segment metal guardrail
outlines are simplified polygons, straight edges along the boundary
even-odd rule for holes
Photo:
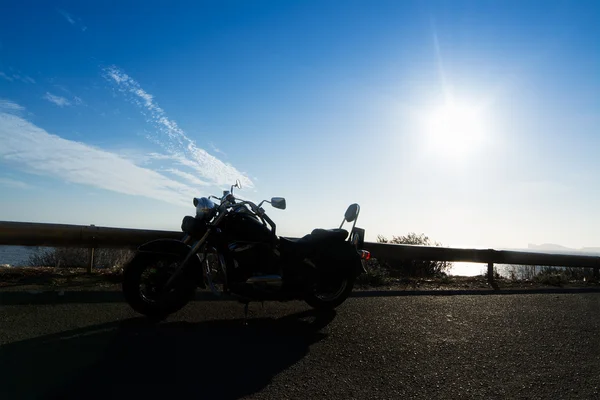
[[[177,239],[183,237],[183,233],[170,231],[133,229],[106,227],[97,227],[93,225],[74,225],[0,221],[0,245],[45,246],[51,247],[116,248],[134,248],[150,240],[161,238],[170,238]]]
[[[89,271],[93,263],[93,253],[95,248],[134,248],[148,241],[161,238],[179,239],[183,236],[182,232],[104,227],[93,226],[0,221],[0,245],[46,246],[53,247],[77,247],[90,248],[90,256]],[[372,253],[373,258],[483,263],[488,265],[488,278],[493,281],[493,264],[535,265],[548,266],[593,268],[597,277],[600,269],[600,257],[596,256],[573,255],[487,249],[469,249],[378,243],[366,242],[363,247]]]

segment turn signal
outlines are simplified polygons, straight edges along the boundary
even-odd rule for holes
[[[360,253],[361,259],[368,260],[372,257],[371,256],[370,252],[365,250],[361,250]]]

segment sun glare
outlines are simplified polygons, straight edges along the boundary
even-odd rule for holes
[[[475,150],[485,135],[485,128],[484,119],[481,112],[478,108],[452,101],[445,104],[441,107],[425,117],[425,139],[429,148],[438,150],[452,156],[462,156],[466,153]]]

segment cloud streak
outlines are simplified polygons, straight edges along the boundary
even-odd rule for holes
[[[8,100],[2,99],[0,99],[0,112],[4,111],[5,112],[19,112],[24,110],[24,107],[23,107],[18,104]]]
[[[63,10],[59,10],[59,13],[72,25],[76,24],[75,23],[75,21],[73,18],[70,14]]]
[[[155,171],[137,166],[131,161],[116,154],[78,142],[67,140],[49,133],[17,115],[0,111],[0,162],[29,173],[61,179],[68,182],[90,186],[124,194],[142,196],[178,205],[187,205],[190,198],[197,194],[195,190],[185,184],[169,178]],[[3,184],[12,184],[5,180]]]
[[[74,95],[69,89],[64,86],[55,83],[54,87],[67,94],[69,95],[67,96],[72,98],[72,100],[69,100],[69,103],[77,105],[85,105],[85,102],[79,97]]]
[[[84,25],[81,19],[74,16],[63,10],[58,10],[58,11],[65,19],[70,24],[77,27],[83,31],[87,31],[87,26]]]
[[[218,148],[216,146],[213,142],[209,142],[209,144],[211,147],[213,151],[213,152],[221,154],[226,157],[227,157],[227,154]]]
[[[161,156],[163,160],[169,160],[180,166],[184,166],[190,169],[199,180],[208,184],[221,186],[232,184],[236,179],[240,180],[244,187],[250,188],[254,187],[254,183],[246,174],[239,171],[231,165],[220,160],[197,146],[173,120],[169,119],[165,112],[156,102],[153,96],[145,91],[140,84],[116,66],[112,66],[104,69],[104,77],[115,85],[122,94],[131,102],[139,107],[147,122],[155,127],[156,135],[148,135],[148,139],[161,146],[169,154]]]
[[[8,75],[5,73],[1,71],[0,72],[0,77],[1,77],[6,80],[11,82],[15,79],[13,77]]]
[[[60,107],[68,106],[72,105],[70,101],[64,97],[55,95],[48,92],[47,91],[43,98],[48,101]]]
[[[24,75],[20,73],[14,73],[8,74],[4,72],[0,71],[0,77],[10,82],[17,80],[22,82],[25,83],[35,84],[36,82],[34,79],[26,75]]]
[[[166,172],[168,172],[183,179],[196,186],[206,186],[210,185],[207,182],[203,181],[192,174],[176,169],[171,168],[166,170]]]
[[[26,183],[16,180],[13,179],[0,177],[0,186],[3,186],[11,188],[24,189],[30,189],[33,187],[32,186]]]

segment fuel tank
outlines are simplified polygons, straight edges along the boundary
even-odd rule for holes
[[[263,224],[258,218],[249,213],[232,213],[226,217],[222,224],[222,231],[229,242],[233,241],[240,242],[268,243],[272,243],[274,239],[274,236],[268,227]]]
[[[275,238],[270,229],[263,224],[259,219],[249,213],[232,213],[225,218],[221,225],[221,234],[227,243],[228,257],[232,264],[228,269],[228,275],[231,280],[240,282],[244,282],[251,277],[256,275],[271,274],[278,273],[277,260],[273,248]]]

